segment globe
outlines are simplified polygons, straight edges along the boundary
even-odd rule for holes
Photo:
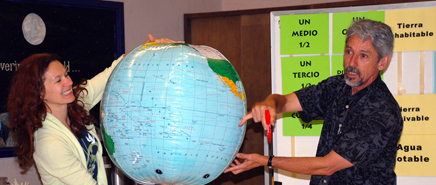
[[[140,46],[131,51],[116,67],[110,77],[106,86],[101,104],[101,128],[104,145],[109,156],[115,165],[127,176],[138,183],[177,184],[207,184],[219,176],[230,165],[241,145],[245,132],[245,125],[239,128],[238,123],[246,113],[246,99],[243,86],[237,73],[229,61],[219,51],[207,46],[191,45],[178,43],[170,44],[149,43]]]

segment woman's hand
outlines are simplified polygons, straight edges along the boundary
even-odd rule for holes
[[[155,38],[150,34],[148,34],[148,38],[149,38],[145,43],[153,42],[160,43],[168,43],[166,44],[173,43],[185,43],[185,41],[176,41],[166,38]]]

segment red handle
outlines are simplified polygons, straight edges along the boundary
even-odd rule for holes
[[[270,117],[269,110],[265,110],[265,118],[268,129],[267,131],[267,135],[269,142],[270,143],[271,143],[272,133],[270,123]]]

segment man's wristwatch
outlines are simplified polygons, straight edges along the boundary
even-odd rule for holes
[[[273,168],[272,164],[272,160],[274,156],[275,155],[271,155],[270,157],[269,155],[269,161],[268,159],[267,167],[271,169]]]

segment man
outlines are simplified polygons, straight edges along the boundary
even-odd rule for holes
[[[252,118],[256,123],[262,121],[263,128],[267,128],[264,115],[266,110],[270,110],[271,118],[271,123],[274,123],[278,113],[299,111],[301,119],[306,122],[323,119],[324,123],[319,142],[316,157],[283,157],[263,156],[256,154],[237,154],[238,158],[246,160],[241,163],[237,160],[224,172],[232,172],[236,174],[260,166],[271,166],[292,172],[312,175],[310,184],[336,184],[340,185],[351,184],[396,184],[396,175],[394,170],[398,141],[400,137],[403,125],[400,109],[398,104],[378,74],[388,66],[393,52],[393,35],[389,26],[383,23],[369,20],[361,20],[352,24],[347,31],[346,44],[344,55],[344,64],[345,74],[331,77],[321,82],[317,85],[308,87],[287,95],[271,94],[263,102],[259,102],[254,105],[251,112],[246,115],[238,125],[243,125],[247,120]]]

